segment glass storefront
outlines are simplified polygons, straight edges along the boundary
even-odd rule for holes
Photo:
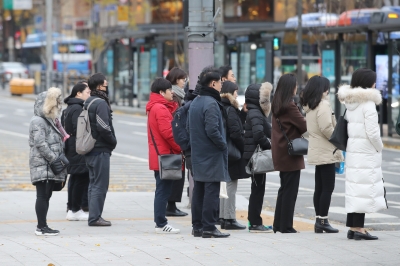
[[[274,2],[273,0],[256,0],[252,1],[234,0],[224,0],[224,22],[253,22],[260,21],[265,22],[274,20],[274,10],[273,6]]]
[[[388,121],[389,125],[388,127],[389,131],[388,130],[389,135],[397,135],[395,128],[396,123],[399,116],[400,108],[400,56],[398,51],[400,51],[400,40],[392,40],[392,62],[391,73],[392,71],[391,80],[391,88],[389,88],[387,93],[388,95],[388,109],[390,120]]]

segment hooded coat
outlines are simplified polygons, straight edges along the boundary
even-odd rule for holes
[[[383,101],[380,92],[375,89],[352,88],[348,85],[344,85],[339,88],[338,95],[339,100],[347,107],[346,118],[348,122],[348,135],[349,137],[346,150],[346,158],[345,207],[347,213],[374,213],[387,208],[384,185],[381,167],[383,144],[380,135],[380,130],[378,122],[378,115],[375,107]]]
[[[69,105],[63,112],[61,122],[65,130],[70,136],[65,143],[65,154],[70,163],[67,169],[69,174],[81,174],[88,173],[88,168],[87,168],[84,155],[79,155],[76,151],[76,135],[78,118],[82,111],[84,103],[83,99],[75,98],[68,98],[65,102]]]
[[[267,119],[271,109],[271,100],[270,102],[271,92],[273,87],[270,83],[266,82],[261,84],[253,84],[248,87],[245,93],[245,99],[248,110],[245,125],[245,142],[243,158],[249,161],[258,145],[264,150],[268,150],[271,149],[271,126]]]
[[[31,181],[33,185],[37,182],[47,180],[53,180],[57,182],[64,182],[67,174],[67,169],[57,175],[54,175],[49,165],[63,153],[63,143],[61,134],[54,124],[54,119],[59,117],[61,109],[61,90],[57,88],[51,88],[46,91],[39,94],[36,99],[34,106],[34,115],[31,119],[29,127],[29,142],[30,150],[29,161]]]
[[[309,134],[309,141],[307,161],[309,165],[319,165],[330,164],[343,161],[343,157],[342,152],[333,145],[329,140],[333,132],[336,125],[336,120],[331,108],[328,100],[322,99],[318,106],[313,111],[308,106],[303,106],[303,108],[306,113],[307,130]]]
[[[147,129],[149,153],[149,170],[159,171],[158,155],[155,146],[156,145],[160,155],[169,154],[179,154],[181,151],[180,147],[175,142],[173,137],[171,121],[173,120],[172,114],[177,108],[177,103],[173,101],[169,102],[161,95],[157,93],[151,93],[149,101],[146,106],[146,110],[148,117],[148,124]],[[152,135],[155,138],[153,143]]]
[[[240,117],[239,104],[238,102],[231,93],[222,93],[221,96],[221,101],[224,108],[227,114],[226,125],[227,135],[232,141],[234,145],[238,148],[242,155],[244,151],[244,128]],[[233,161],[228,161],[228,170],[231,180],[243,179],[250,176],[245,172],[245,167],[247,162],[243,157],[239,160]]]

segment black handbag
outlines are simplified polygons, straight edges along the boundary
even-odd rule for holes
[[[153,135],[150,126],[149,127],[152,140],[152,141],[158,156],[159,167],[160,179],[163,180],[178,180],[182,179],[182,171],[184,163],[184,159],[182,155],[183,154],[170,154],[160,155]]]
[[[286,134],[282,127],[282,126],[278,118],[275,120],[277,121],[282,132],[288,143],[288,153],[293,156],[296,155],[307,155],[308,151],[308,140],[302,137],[291,140],[290,141]]]
[[[343,115],[339,117],[338,121],[330,138],[329,141],[339,149],[343,151],[347,151],[346,150],[348,139],[348,131],[347,127],[348,125],[348,121],[344,118],[347,111],[347,109],[346,109]]]
[[[54,175],[58,175],[59,174],[65,169],[69,166],[69,162],[64,153],[61,153],[57,159],[53,161],[50,165],[50,167]]]

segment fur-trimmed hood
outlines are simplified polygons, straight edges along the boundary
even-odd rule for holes
[[[222,93],[223,94],[220,94],[223,102],[225,98],[226,99],[230,102],[230,103],[235,109],[239,109],[239,104],[238,102],[231,93]]]
[[[266,83],[258,84],[253,84],[249,85],[245,93],[246,104],[248,105],[248,108],[251,108],[251,105],[254,105],[260,108],[263,112],[266,117],[270,114],[271,106],[271,102],[270,98],[271,96],[271,92],[273,88],[272,84],[268,82],[264,82]]]
[[[62,107],[61,90],[58,88],[54,87],[50,88],[46,91],[39,94],[36,99],[34,106],[34,115],[49,119],[53,121],[60,116]]]
[[[341,86],[340,86],[337,94],[340,102],[345,104],[347,108],[352,108],[352,107],[356,108],[359,104],[364,103],[370,101],[374,102],[377,105],[381,104],[382,100],[382,97],[380,91],[374,88],[370,88],[364,89],[359,87],[355,88],[353,88],[348,85],[343,85]]]

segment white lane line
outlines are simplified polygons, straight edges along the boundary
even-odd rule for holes
[[[116,120],[117,123],[124,124],[128,125],[135,126],[147,127],[147,123],[135,122],[120,120]]]
[[[365,216],[366,218],[371,219],[398,219],[398,217],[396,216],[386,214],[378,213],[366,213]],[[347,215],[347,213],[344,207],[334,206],[332,206],[329,208],[329,212],[334,213]],[[313,209],[314,209],[314,207],[308,207],[306,208]]]
[[[3,130],[0,130],[0,133],[14,136],[23,138],[27,139],[29,138],[28,135],[24,134],[17,133],[15,132]]]
[[[393,204],[400,205],[400,202],[391,201],[387,201],[388,203]]]
[[[393,175],[397,175],[400,176],[400,173],[396,172],[386,171],[387,170],[382,170],[382,173],[387,174]]]
[[[140,132],[134,131],[135,132],[131,132],[136,135],[143,136],[147,137],[147,133]]]
[[[130,159],[141,162],[145,162],[148,163],[148,160],[143,158],[138,157],[125,154],[113,152],[112,155],[115,156],[121,157],[124,158]]]

